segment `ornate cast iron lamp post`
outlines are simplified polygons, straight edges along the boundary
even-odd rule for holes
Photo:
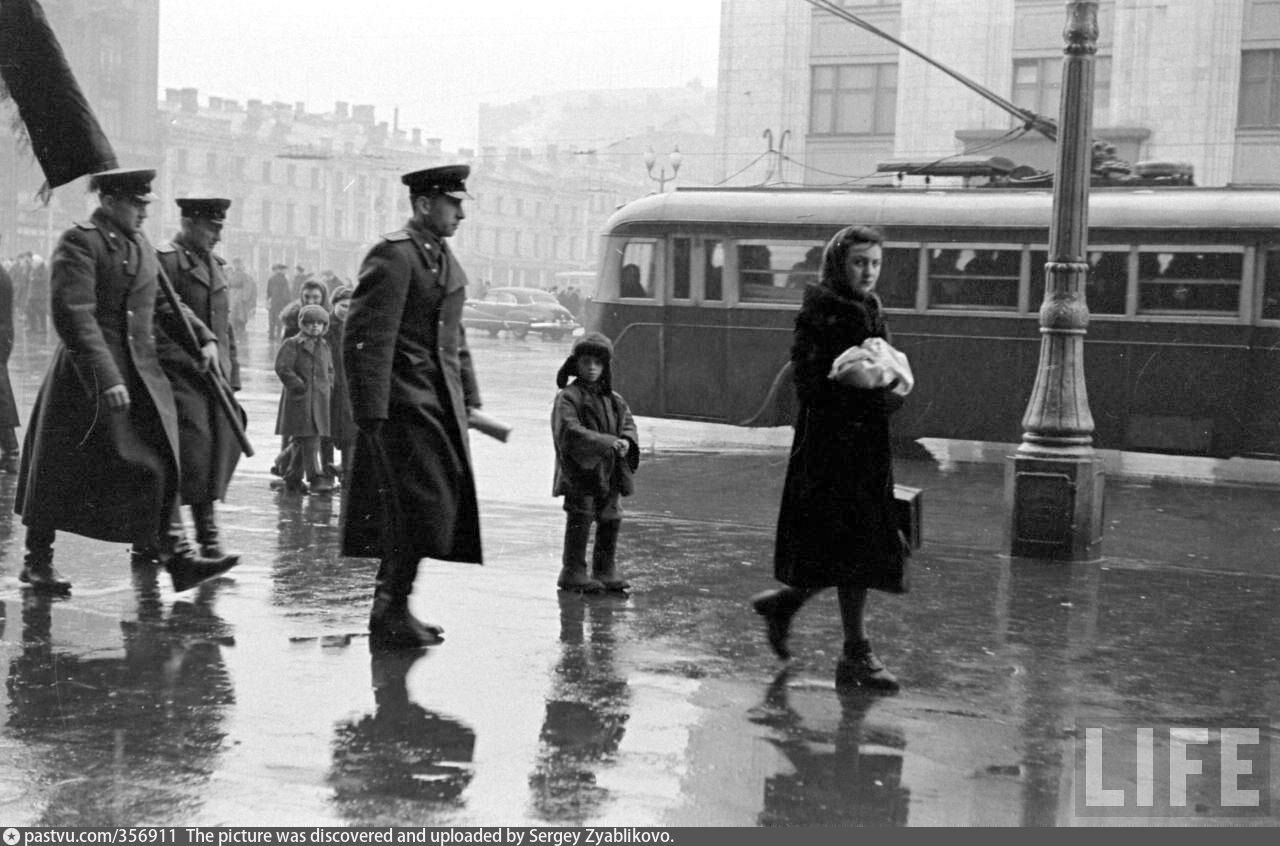
[[[1040,309],[1041,347],[1037,376],[1023,421],[1023,441],[1006,467],[1006,495],[1011,507],[1010,551],[1013,556],[1080,561],[1096,559],[1100,556],[1104,478],[1102,466],[1092,446],[1093,420],[1088,403],[1084,370],[1084,340],[1089,317],[1084,292],[1089,267],[1086,248],[1088,199],[1091,164],[1092,93],[1095,69],[1098,0],[1070,0],[1067,11],[1056,172],[1044,301]]]
[[[671,177],[667,176],[666,165],[659,167],[659,174],[655,176],[654,169],[656,162],[656,155],[652,147],[649,147],[644,155],[644,160],[648,177],[659,183],[658,192],[664,192],[667,181],[674,181],[683,161],[683,157],[676,145],[667,158],[671,166]]]

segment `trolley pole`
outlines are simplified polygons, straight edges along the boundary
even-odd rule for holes
[[[1040,310],[1041,349],[1036,379],[1023,421],[1023,441],[1006,465],[1006,498],[1010,505],[1010,553],[1016,557],[1079,561],[1093,560],[1100,557],[1104,482],[1103,468],[1092,446],[1094,423],[1088,404],[1084,366],[1084,341],[1089,317],[1085,297],[1087,273],[1087,217],[1092,151],[1092,93],[1095,71],[1098,0],[1069,0],[1067,10],[1056,172],[1044,301]]]

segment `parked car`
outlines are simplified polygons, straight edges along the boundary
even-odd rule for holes
[[[558,303],[551,293],[537,289],[516,287],[497,287],[489,289],[483,299],[466,301],[462,318],[464,327],[469,330],[484,331],[495,337],[502,330],[510,331],[516,338],[524,338],[531,330],[550,340],[557,340],[581,328],[571,313]]]

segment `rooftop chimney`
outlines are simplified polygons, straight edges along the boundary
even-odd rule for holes
[[[353,106],[352,111],[352,119],[357,122],[370,125],[375,124],[375,107],[371,105],[362,104]]]
[[[427,138],[426,143],[429,151],[436,153],[442,152],[442,139],[438,138]]]
[[[198,89],[194,88],[182,88],[179,93],[181,108],[182,111],[190,113],[197,113],[199,109],[198,94]]]
[[[340,120],[347,120],[349,117],[349,103],[344,101],[336,101],[334,109],[335,116]]]
[[[294,111],[296,116],[302,116],[306,114],[306,106],[304,101],[295,101],[294,106]]]
[[[421,133],[421,128],[412,128],[412,144],[415,146],[420,146],[422,142]]]

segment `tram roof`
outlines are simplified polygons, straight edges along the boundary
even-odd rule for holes
[[[683,222],[693,224],[728,222],[741,225],[797,224],[839,227],[852,223],[882,226],[1025,228],[1049,227],[1053,191],[1032,189],[867,187],[848,189],[795,188],[721,189],[682,189],[637,199],[619,208],[606,223],[606,233],[626,224]],[[1280,188],[1225,187],[1155,187],[1094,188],[1090,190],[1089,228],[1180,230],[1203,229],[1280,230]]]

